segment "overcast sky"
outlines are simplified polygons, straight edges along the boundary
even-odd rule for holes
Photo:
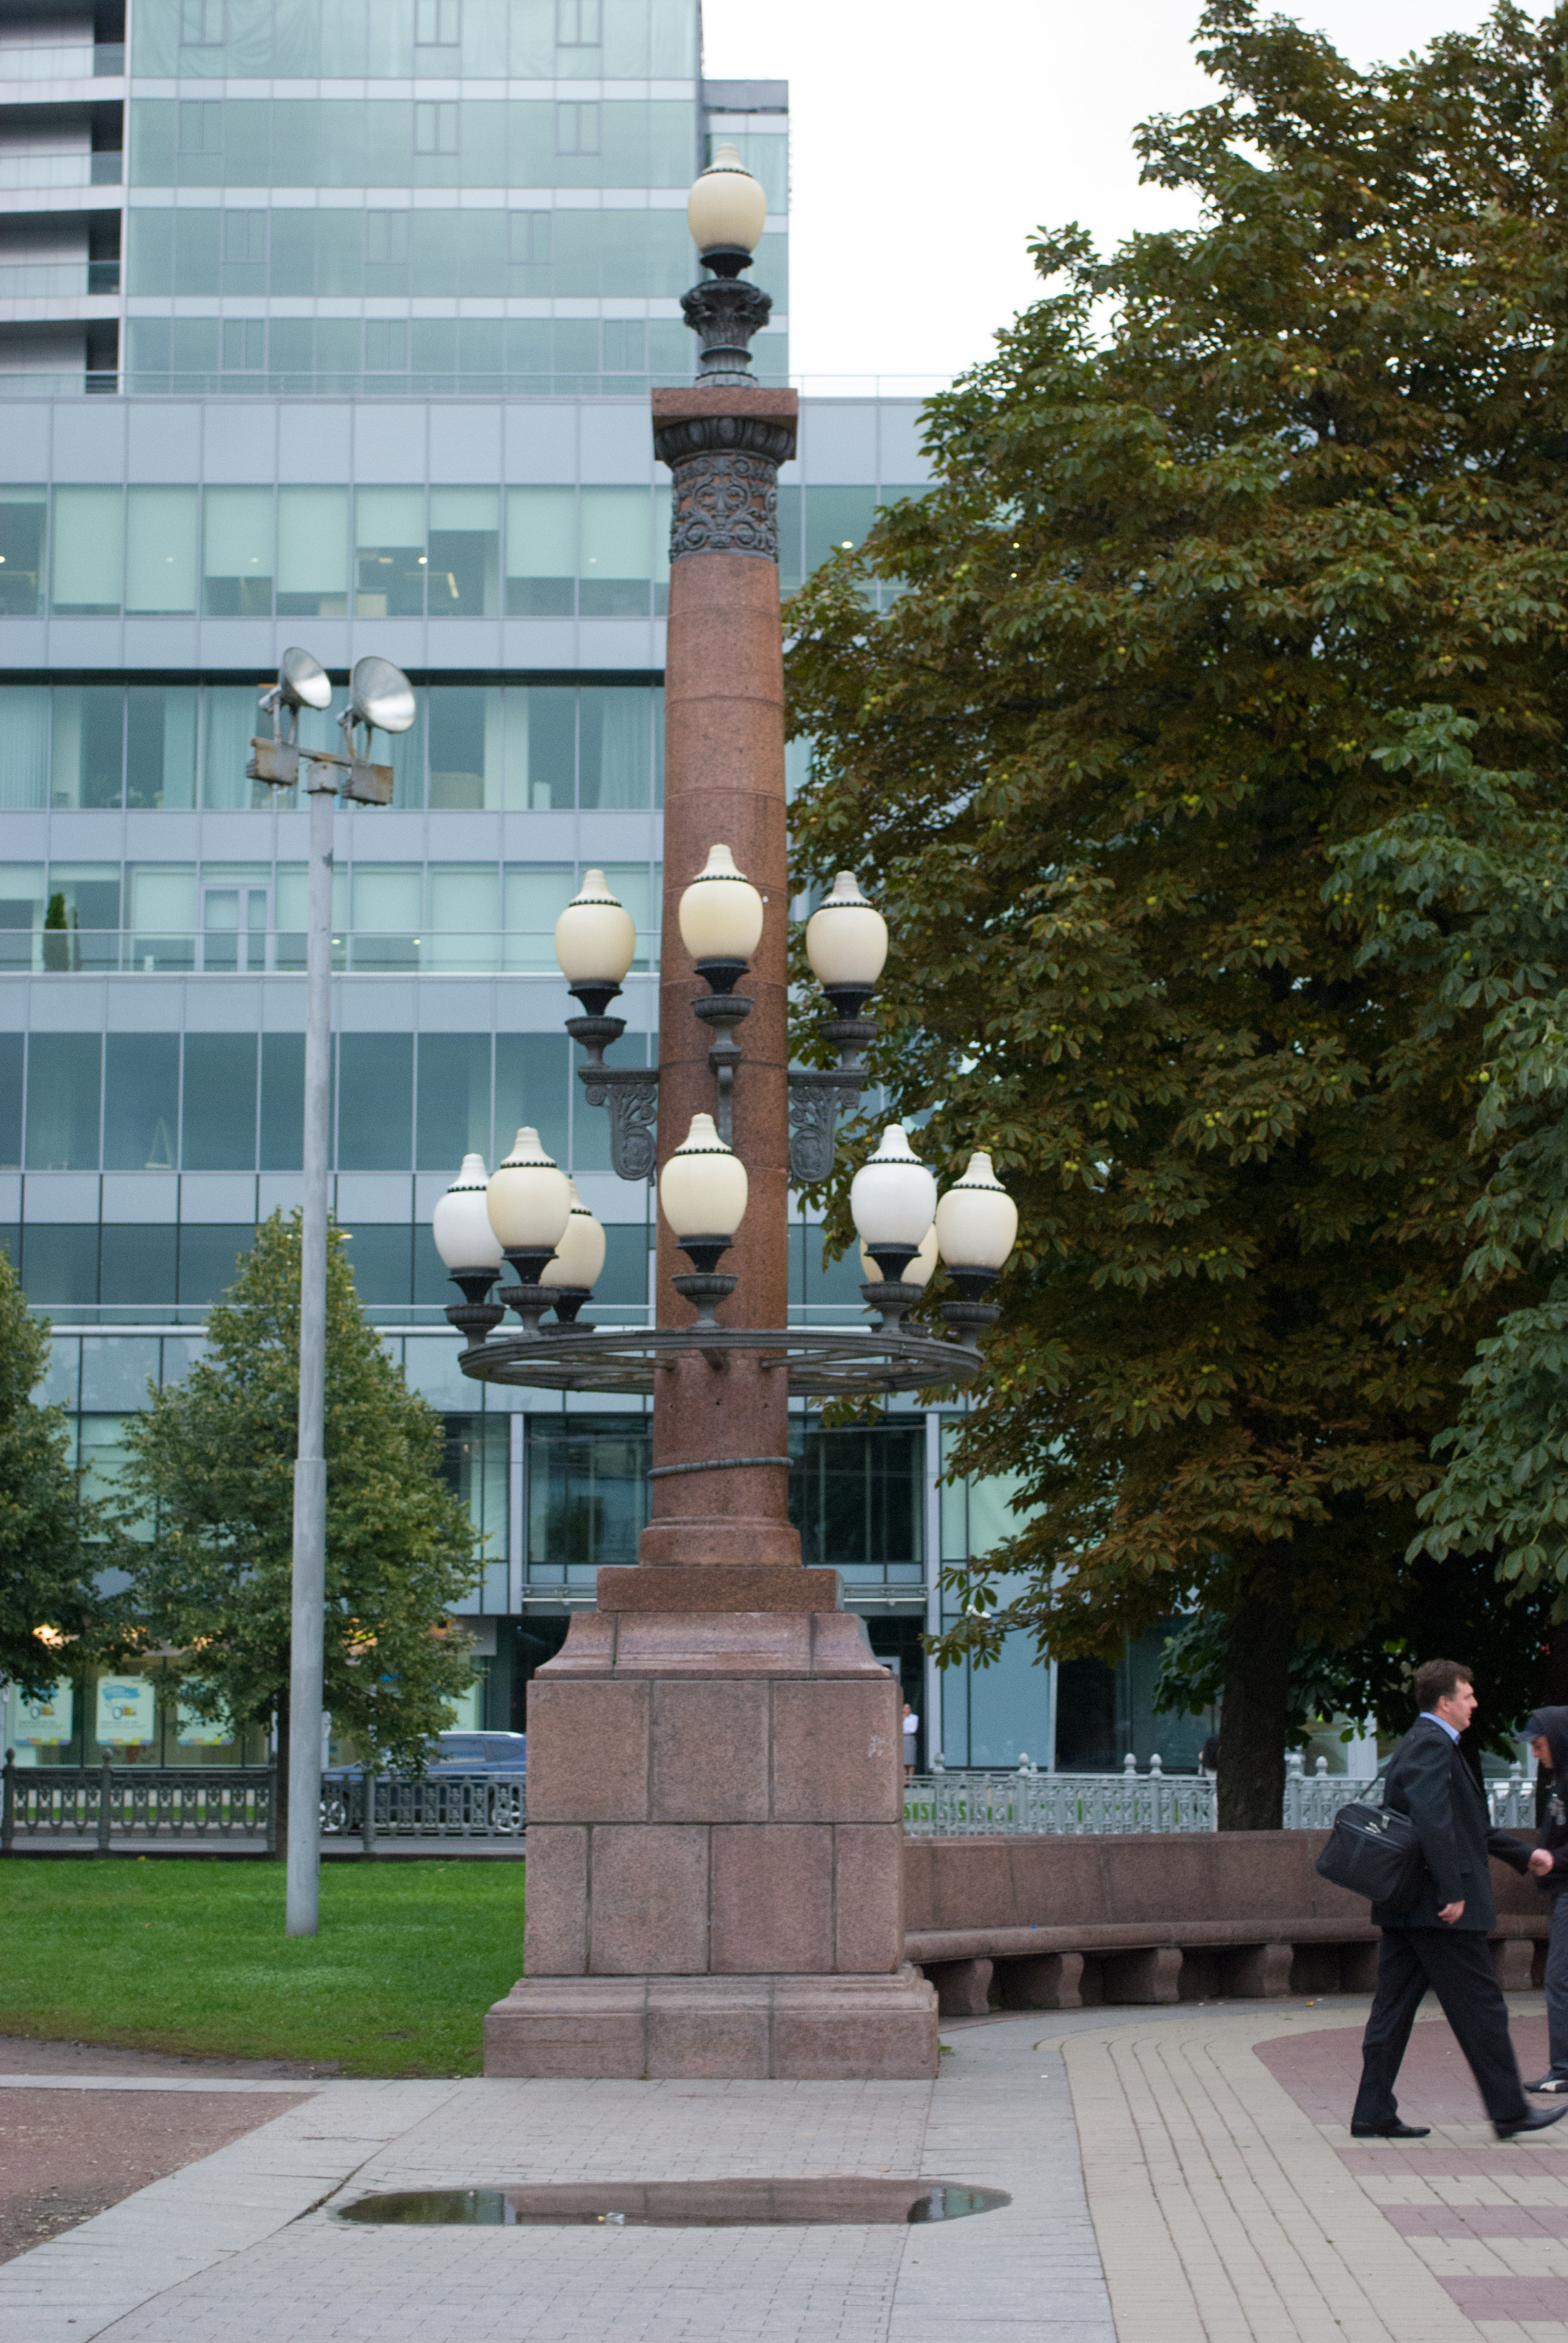
[[[703,0],[706,70],[710,76],[788,78],[792,109],[791,368],[803,377],[948,375],[987,355],[992,333],[1033,297],[1025,241],[1037,225],[1079,218],[1107,244],[1138,227],[1178,223],[1187,216],[1176,196],[1139,186],[1130,135],[1141,118],[1201,103],[1214,92],[1190,48],[1201,0],[791,0],[764,8],[755,0]],[[1328,34],[1358,65],[1408,52],[1445,30],[1475,27],[1489,11],[1483,0],[1321,0],[1285,12]]]

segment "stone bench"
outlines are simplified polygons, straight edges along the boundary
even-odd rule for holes
[[[1372,1991],[1381,1934],[1370,1922],[1367,1904],[1320,1878],[1312,1867],[1328,1833],[1301,1832],[910,1841],[906,1846],[906,1955],[937,1988],[941,2015],[974,2015],[991,2007],[1066,2009],[1109,2004],[1138,2006],[1212,1998]],[[1524,1991],[1540,1979],[1551,1907],[1528,1881],[1503,1865],[1493,1864],[1499,1922],[1490,1942],[1504,1991]]]

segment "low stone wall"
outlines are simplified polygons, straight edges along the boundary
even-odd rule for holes
[[[1329,1833],[1322,1831],[914,1839],[905,1845],[906,1955],[936,1985],[944,2015],[976,2013],[990,2006],[1059,2008],[1108,2002],[1133,2004],[1372,1989],[1379,1936],[1365,1902],[1322,1878],[1313,1867]],[[1492,1946],[1505,1990],[1523,1990],[1539,1976],[1549,1925],[1549,1905],[1532,1882],[1495,1861],[1491,1868],[1498,1920]]]

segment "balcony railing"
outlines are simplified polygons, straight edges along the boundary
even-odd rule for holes
[[[305,931],[224,930],[170,933],[144,930],[47,930],[0,929],[0,972],[45,974],[216,974],[302,973],[307,965]],[[333,966],[337,972],[360,974],[507,973],[558,975],[552,931],[447,931],[429,930],[417,935],[343,931],[333,938]],[[634,973],[657,970],[656,938],[646,936],[644,955],[633,963]]]
[[[28,301],[117,294],[120,284],[120,264],[118,259],[99,260],[76,259],[0,264],[0,299]]]
[[[91,153],[42,154],[22,153],[0,154],[0,192],[17,192],[121,184],[124,155],[118,151]]]
[[[10,83],[27,81],[65,81],[123,76],[126,69],[126,50],[123,44],[76,44],[0,47],[0,88]]]

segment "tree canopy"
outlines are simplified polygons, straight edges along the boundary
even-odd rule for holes
[[[181,1383],[164,1387],[130,1427],[121,1487],[122,1556],[132,1580],[124,1607],[145,1640],[174,1646],[183,1656],[182,1694],[206,1714],[266,1724],[276,1715],[287,1741],[294,1463],[297,1449],[300,1222],[273,1215],[208,1320],[206,1353]],[[374,1763],[419,1771],[431,1737],[449,1722],[450,1703],[473,1679],[468,1640],[447,1631],[448,1614],[473,1590],[478,1571],[469,1515],[441,1476],[441,1419],[405,1382],[359,1308],[342,1235],[333,1229],[328,1247],[326,1430],[327,1480],[324,1699],[337,1724]]]
[[[985,1657],[1015,1625],[1060,1655],[1102,1654],[1177,1610],[1227,1622],[1220,1799],[1229,1826],[1277,1826],[1292,1653],[1346,1651],[1405,1601],[1407,1551],[1468,1371],[1505,1311],[1546,1303],[1538,1265],[1516,1246],[1473,1266],[1470,1212],[1502,1166],[1509,1134],[1477,1119],[1488,1005],[1457,997],[1432,1017],[1431,970],[1375,945],[1379,916],[1335,860],[1415,809],[1462,821],[1469,798],[1430,707],[1472,726],[1475,757],[1511,774],[1522,818],[1562,807],[1568,614],[1568,221],[1563,9],[1537,25],[1513,6],[1400,64],[1358,73],[1322,37],[1240,0],[1212,0],[1198,33],[1215,101],[1139,132],[1145,177],[1201,197],[1197,229],[1137,237],[1105,258],[1074,226],[1038,238],[1044,297],[998,337],[996,356],[928,408],[932,489],[886,511],[858,556],[839,556],[790,605],[795,723],[815,741],[813,773],[791,816],[802,880],[852,863],[879,895],[894,930],[877,1069],[940,1169],[986,1144],[1020,1203],[1022,1231],[958,1465],[1024,1474],[1019,1534],[954,1586],[972,1607],[944,1647]],[[998,1604],[1000,1571],[1028,1574],[1022,1593]],[[901,588],[878,616],[869,582]]]
[[[93,1628],[99,1609],[90,1554],[83,1541],[95,1524],[94,1510],[82,1507],[62,1409],[41,1407],[32,1396],[47,1366],[49,1326],[31,1316],[7,1253],[0,1249],[0,1675],[34,1696],[45,1694],[62,1673],[69,1648]]]
[[[1568,1614],[1568,998],[1560,980],[1568,962],[1568,823],[1553,802],[1543,812],[1536,775],[1482,770],[1468,746],[1479,728],[1442,709],[1425,712],[1426,761],[1441,756],[1452,780],[1440,803],[1421,802],[1338,856],[1348,900],[1372,926],[1362,957],[1369,964],[1393,962],[1425,978],[1428,1031],[1445,1031],[1483,1011],[1472,1146],[1496,1166],[1471,1210],[1466,1280],[1484,1285],[1524,1271],[1549,1282],[1539,1303],[1507,1312],[1467,1371],[1459,1418],[1435,1443],[1447,1469],[1418,1505],[1424,1525],[1412,1549],[1436,1558],[1495,1553],[1499,1575],[1514,1597],[1547,1594],[1556,1622]],[[1386,759],[1404,761],[1403,749],[1382,751]]]

